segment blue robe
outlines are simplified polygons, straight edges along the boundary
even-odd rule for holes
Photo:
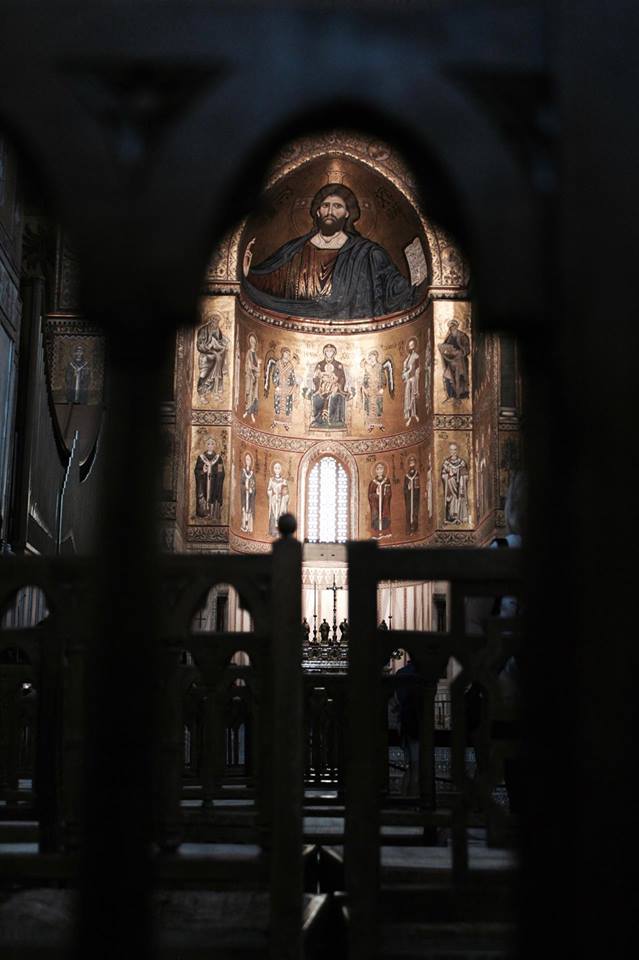
[[[350,235],[338,252],[332,275],[331,291],[328,295],[310,299],[289,299],[264,292],[251,283],[251,277],[265,276],[288,263],[317,232],[313,230],[305,235],[287,242],[260,264],[252,267],[243,281],[244,290],[253,302],[270,310],[296,316],[306,316],[321,319],[343,319],[377,317],[409,308],[416,302],[416,288],[396,269],[384,247],[355,233]]]

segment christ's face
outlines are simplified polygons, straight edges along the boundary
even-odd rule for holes
[[[323,235],[330,236],[344,229],[349,214],[345,203],[343,199],[336,195],[329,195],[324,200],[319,207],[317,211],[316,218],[319,229]]]

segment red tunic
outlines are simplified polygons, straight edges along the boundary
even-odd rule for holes
[[[330,295],[332,287],[332,275],[340,249],[320,249],[309,240],[303,246],[287,263],[265,275],[249,273],[250,283],[260,290],[273,296],[288,299],[314,299]]]

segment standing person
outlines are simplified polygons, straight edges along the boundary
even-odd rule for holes
[[[330,626],[324,617],[321,623],[320,622],[319,631],[322,645],[323,644],[327,646],[329,642]]]
[[[196,345],[198,352],[198,362],[199,376],[196,389],[199,396],[206,399],[211,392],[219,399],[223,393],[224,375],[226,367],[229,342],[227,337],[222,333],[222,317],[217,311],[206,315],[206,322],[197,330]]]
[[[89,384],[91,375],[90,366],[84,355],[84,349],[81,345],[77,345],[74,350],[65,372],[66,399],[68,403],[87,404],[88,400]]]
[[[443,367],[443,383],[446,399],[465,399],[469,397],[469,363],[468,359],[471,351],[469,336],[460,328],[459,321],[452,319],[448,325],[448,333],[443,342],[438,345]]]
[[[458,455],[458,447],[456,443],[449,443],[449,456],[442,462],[441,477],[444,489],[445,522],[459,524],[469,522],[468,495],[468,481],[469,475],[467,461]]]
[[[407,775],[404,779],[403,792],[406,796],[414,797],[419,795],[419,753],[420,733],[424,704],[423,686],[414,661],[410,658],[405,666],[396,671],[395,677],[400,681],[397,685],[396,690],[397,699],[399,703],[400,733],[401,743],[404,750],[407,769]]]
[[[272,383],[274,389],[273,400],[273,406],[274,418],[271,426],[282,425],[288,432],[298,391],[298,385],[290,349],[285,347],[280,350],[280,357],[277,361],[271,356],[266,365],[264,383],[264,393],[267,398]]]
[[[417,349],[417,342],[416,338],[410,338],[407,345],[407,355],[404,360],[402,374],[402,379],[404,383],[404,416],[407,428],[414,418],[419,423],[419,417],[417,413],[417,401],[419,394],[420,361]]]
[[[420,492],[420,476],[417,466],[417,461],[415,456],[411,455],[408,460],[408,470],[405,475],[404,480],[404,493],[406,524],[406,533],[411,534],[418,532],[419,522]]]
[[[251,333],[248,338],[248,347],[245,358],[244,370],[245,374],[245,410],[243,414],[244,419],[249,416],[254,423],[258,407],[258,395],[259,369],[261,361],[257,354],[257,337]]]
[[[253,532],[255,507],[256,485],[255,473],[253,469],[253,459],[250,453],[246,452],[244,459],[244,465],[241,472],[240,481],[241,517],[241,532]]]
[[[267,490],[267,494],[269,506],[269,520],[268,529],[271,536],[278,537],[278,526],[279,517],[288,512],[289,494],[288,480],[282,476],[282,466],[279,461],[275,461],[272,466],[272,474],[269,480]]]
[[[206,441],[205,450],[198,455],[194,471],[196,487],[196,516],[220,520],[223,500],[223,488],[225,472],[222,455],[216,451],[216,444],[214,438],[210,437]]]
[[[375,465],[373,479],[369,482],[368,495],[370,510],[370,527],[372,538],[377,539],[391,536],[391,499],[392,493],[391,484],[386,472],[386,467],[384,463],[380,462]]]
[[[392,360],[388,357],[382,364],[379,360],[379,354],[377,350],[371,350],[361,363],[360,396],[367,428],[369,432],[376,428],[384,430],[383,416],[384,412],[384,396],[387,389],[391,398],[394,398],[394,376]]]

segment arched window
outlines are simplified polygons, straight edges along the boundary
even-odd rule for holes
[[[331,543],[342,543],[349,539],[350,533],[349,525],[350,507],[350,478],[343,464],[332,456],[323,456],[312,467],[308,476],[306,529],[306,540],[310,542]]]

